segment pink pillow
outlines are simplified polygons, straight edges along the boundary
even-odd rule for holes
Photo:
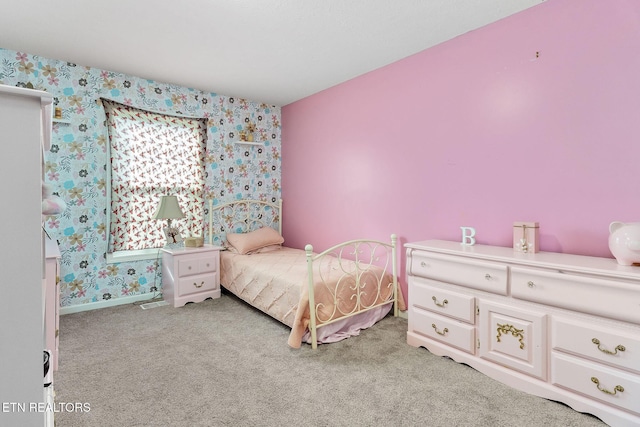
[[[226,238],[228,243],[240,254],[246,254],[268,246],[282,244],[284,241],[283,237],[274,229],[269,227],[265,227],[246,233],[227,233]]]

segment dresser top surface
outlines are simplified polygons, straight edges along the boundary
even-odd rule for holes
[[[477,244],[473,245],[464,245],[460,242],[437,240],[426,240],[417,242],[410,242],[403,245],[408,249],[415,249],[444,254],[501,262],[518,265],[549,268],[561,270],[571,270],[579,272],[603,275],[608,275],[635,280],[640,280],[640,266],[622,266],[614,259],[571,254],[547,252],[527,253],[517,252],[512,248]]]

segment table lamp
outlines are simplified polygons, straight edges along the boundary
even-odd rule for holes
[[[179,219],[185,217],[179,205],[177,196],[173,195],[161,196],[160,202],[154,215],[154,219],[167,219],[167,228],[165,231],[165,235],[167,236],[167,240],[172,239],[172,241],[166,241],[170,244],[177,243],[181,240],[178,230],[172,229],[171,224],[172,219]]]

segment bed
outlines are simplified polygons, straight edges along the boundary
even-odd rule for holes
[[[309,244],[303,249],[286,247],[282,237],[282,200],[275,203],[257,200],[241,200],[217,204],[211,199],[208,204],[208,243],[227,248],[220,253],[220,283],[225,290],[291,328],[287,344],[298,349],[305,341],[316,350],[318,344],[334,342],[359,334],[360,330],[370,327],[393,311],[395,317],[399,309],[404,310],[404,300],[399,294],[396,247],[397,239],[393,234],[389,242],[362,239],[343,242],[317,254]]]

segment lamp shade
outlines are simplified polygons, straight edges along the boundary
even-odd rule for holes
[[[154,215],[154,219],[174,219],[183,218],[184,215],[179,205],[177,197],[178,196],[172,195],[170,196],[161,196],[159,205]]]

